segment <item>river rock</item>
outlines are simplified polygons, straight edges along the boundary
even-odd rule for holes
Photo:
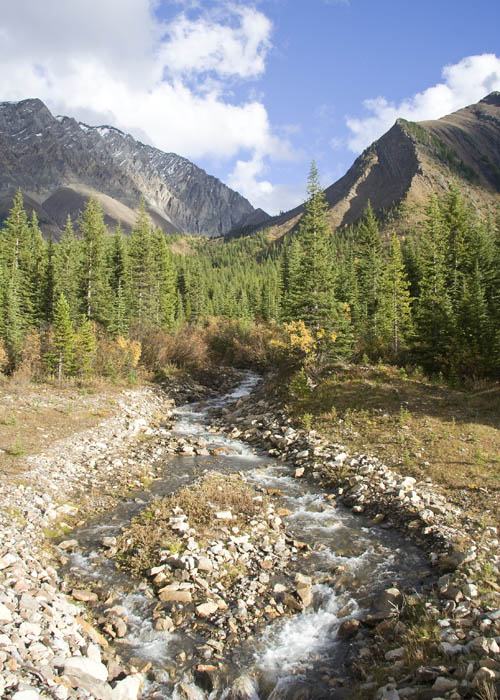
[[[208,602],[201,604],[196,607],[196,613],[199,617],[204,618],[208,617],[218,611],[219,607],[216,603],[209,601]]]
[[[259,695],[257,691],[257,686],[255,681],[247,675],[242,675],[235,680],[225,700],[259,700]]]
[[[350,639],[354,637],[358,632],[360,627],[360,621],[354,618],[347,620],[343,621],[339,627],[337,634],[338,638],[344,640]]]
[[[76,678],[83,674],[87,675],[97,680],[106,681],[108,676],[107,668],[100,662],[81,656],[83,657],[71,657],[65,660],[63,667],[65,675],[70,675]]]
[[[214,513],[215,517],[219,520],[232,520],[233,518],[233,514],[228,510],[224,511],[218,511]]]
[[[192,602],[192,593],[188,590],[178,590],[169,586],[167,586],[159,592],[158,597],[162,602],[177,602],[186,604]]]
[[[117,638],[122,638],[126,636],[127,630],[127,625],[121,617],[115,616],[109,621]]]
[[[17,562],[18,558],[9,552],[8,553],[1,557],[0,558],[0,571],[5,569],[11,566]]]
[[[98,700],[112,700],[112,689],[108,683],[97,679],[89,675],[79,671],[77,674],[73,673],[65,673],[72,687],[76,689],[85,691]]]
[[[402,659],[405,655],[406,651],[405,647],[401,647],[388,651],[385,655],[385,659],[388,661],[394,661],[400,659]]]
[[[202,556],[198,558],[197,562],[197,566],[199,570],[200,571],[209,573],[213,571],[213,563],[209,558],[205,556]]]
[[[438,676],[434,682],[432,689],[437,692],[441,693],[445,693],[455,689],[458,685],[458,681],[454,679],[449,678],[442,676]]]
[[[176,684],[175,691],[175,697],[179,700],[200,700],[200,689],[196,686],[192,684],[184,682]]]
[[[470,652],[477,653],[485,653],[488,655],[496,655],[500,653],[500,649],[495,639],[493,638],[481,637],[477,637],[468,644],[468,648]]]
[[[64,551],[71,551],[77,548],[78,548],[79,544],[77,540],[73,539],[68,539],[70,540],[65,540],[58,544],[59,548],[63,550]]]
[[[13,618],[12,619],[12,615],[11,611],[7,608],[7,606],[2,603],[0,603],[0,624],[6,624],[11,622]]]
[[[376,694],[376,700],[400,700],[400,696],[394,684],[391,683],[379,688]]]
[[[194,671],[194,677],[198,686],[209,693],[210,693],[219,686],[219,679],[216,666],[208,664],[199,664]]]
[[[283,594],[283,605],[284,605],[291,610],[296,612],[300,612],[303,610],[303,606],[295,597],[288,593]]]
[[[111,700],[138,700],[142,695],[142,690],[144,679],[143,674],[135,674],[117,682],[111,693]]]
[[[97,594],[87,589],[72,589],[72,596],[77,600],[83,602],[97,602],[98,598]]]
[[[40,696],[38,692],[34,689],[27,689],[18,691],[12,695],[12,700],[40,700]]]
[[[312,591],[312,583],[299,583],[297,586],[296,591],[304,606],[305,607],[309,607],[312,603],[313,598]]]
[[[388,588],[381,593],[376,599],[373,606],[376,612],[384,616],[389,616],[397,613],[398,609],[402,602],[402,593],[396,588]]]
[[[172,618],[168,616],[164,616],[166,617],[161,617],[156,619],[154,625],[154,629],[157,631],[161,631],[172,632],[175,627]]]

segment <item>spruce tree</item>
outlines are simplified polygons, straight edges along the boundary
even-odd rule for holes
[[[380,315],[381,334],[389,351],[389,357],[396,362],[401,351],[407,347],[412,330],[411,300],[409,290],[409,285],[403,261],[400,242],[395,233],[392,238],[388,258],[384,266],[381,286]]]
[[[175,319],[176,295],[176,271],[173,257],[168,248],[163,232],[157,230],[154,237],[154,253],[156,261],[156,281],[158,305],[157,308],[157,325],[165,330],[170,330],[174,327]]]
[[[15,370],[21,358],[24,338],[26,330],[25,318],[22,313],[19,274],[18,269],[9,269],[9,276],[7,280],[3,309],[4,316],[2,325],[4,342],[9,360],[9,370]]]
[[[358,228],[357,241],[357,259],[356,268],[357,272],[358,314],[358,328],[362,341],[363,346],[367,351],[371,348],[377,352],[380,332],[380,311],[382,280],[382,245],[377,222],[370,201],[368,204]]]
[[[311,165],[308,181],[308,191],[309,197],[305,204],[305,212],[301,220],[297,235],[301,248],[300,264],[294,281],[290,278],[288,302],[290,317],[304,321],[307,327],[312,331],[327,330],[333,301],[332,262],[328,244],[330,229],[326,216],[327,204],[323,191],[320,185],[318,173],[314,160]]]
[[[299,271],[301,266],[302,256],[302,247],[298,238],[293,238],[289,245],[284,249],[281,270],[281,282],[283,299],[282,304],[282,320],[286,322],[294,320],[297,316],[300,306],[300,296],[301,292],[299,284]]]
[[[123,337],[127,335],[129,327],[129,311],[126,297],[122,289],[121,283],[119,283],[118,288],[116,292],[115,299],[108,327],[108,331],[112,338]]]
[[[80,324],[75,339],[75,371],[87,379],[92,376],[97,346],[95,334],[92,322],[83,314],[81,317]]]
[[[420,260],[421,276],[420,285],[420,294],[415,304],[415,313],[419,343],[418,351],[424,364],[431,369],[440,369],[454,364],[453,339],[455,335],[456,321],[448,286],[447,243],[446,227],[436,198],[432,197],[431,201],[426,210],[427,217],[421,241]]]
[[[145,208],[145,204],[142,200],[138,217],[129,240],[130,284],[130,318],[141,326],[148,326],[153,324],[158,317],[159,309],[159,292],[157,281],[154,241],[150,220]]]
[[[56,269],[55,264],[56,246],[52,237],[50,237],[47,247],[47,257],[45,269],[45,274],[40,286],[41,292],[41,306],[44,320],[49,323],[52,323],[55,302],[56,298]]]
[[[53,333],[52,346],[53,350],[52,354],[47,357],[49,363],[56,373],[60,382],[64,376],[69,376],[74,373],[75,347],[75,336],[71,322],[70,311],[68,304],[63,294],[61,293],[56,303],[54,311]]]
[[[84,307],[79,301],[79,292],[83,298],[85,294],[85,284],[81,256],[83,247],[87,248],[87,243],[82,242],[80,246],[76,239],[71,219],[68,215],[60,243],[56,246],[53,259],[54,275],[54,285],[52,307],[62,293],[69,304],[72,321],[76,321],[79,314],[79,306],[83,311]]]
[[[31,313],[30,325],[38,326],[41,320],[47,318],[46,309],[44,303],[43,287],[46,279],[47,257],[47,245],[44,240],[38,224],[38,219],[36,214],[33,210],[28,226],[28,243],[26,253],[26,261],[24,265],[25,275],[28,291],[30,295],[29,306]]]
[[[107,233],[104,223],[102,210],[95,198],[90,198],[84,213],[80,228],[82,240],[81,246],[82,252],[80,264],[80,286],[81,310],[90,319],[106,325],[111,314],[112,297],[109,284],[105,253],[105,240]]]
[[[33,279],[31,274],[32,256],[34,252],[31,244],[32,240],[29,225],[24,206],[22,192],[18,190],[11,209],[1,232],[1,251],[3,263],[7,269],[7,273],[11,280],[9,293],[11,301],[10,308],[17,308],[16,313],[19,317],[16,321],[20,328],[25,329],[36,322],[36,311],[34,305],[34,296]]]

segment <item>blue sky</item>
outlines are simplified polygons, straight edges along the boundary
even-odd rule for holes
[[[490,90],[500,90],[500,5],[497,1],[423,0],[416,2],[389,0],[270,0],[215,2],[204,0],[46,0],[42,3],[20,0],[3,7],[0,19],[0,99],[42,98],[55,114],[67,114],[92,124],[110,123],[157,147],[186,156],[273,214],[302,202],[311,158],[315,157],[325,186],[342,176],[364,147],[387,130],[398,116],[416,120],[436,118],[480,99]]]

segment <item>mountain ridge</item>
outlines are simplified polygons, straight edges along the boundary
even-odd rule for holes
[[[132,227],[141,198],[145,200],[147,208],[154,222],[168,233],[188,233],[197,235],[220,236],[235,228],[265,221],[268,215],[252,206],[245,198],[185,158],[145,144],[113,126],[91,126],[67,116],[54,116],[39,98],[29,98],[21,102],[0,102],[0,213],[5,215],[16,189],[22,189],[28,208],[36,211],[45,230],[57,234],[65,224],[68,213],[74,220],[90,195],[94,195],[103,207],[106,223],[112,225],[121,221],[126,231]]]
[[[427,203],[430,194],[446,191],[451,181],[455,181],[475,206],[481,208],[500,204],[500,92],[492,92],[476,103],[436,120],[412,122],[399,118],[390,129],[361,153],[343,177],[325,189],[325,197],[328,204],[328,218],[333,228],[348,226],[360,219],[369,201],[379,216],[401,205],[418,210]],[[304,210],[304,204],[269,220],[266,224],[272,237],[280,237],[297,226]]]

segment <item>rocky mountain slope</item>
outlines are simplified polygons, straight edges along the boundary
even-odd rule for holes
[[[455,181],[477,208],[500,204],[500,92],[493,92],[477,103],[438,120],[413,123],[399,118],[391,129],[362,153],[344,176],[325,190],[331,223],[335,227],[351,224],[360,218],[369,200],[375,211],[381,214],[405,203],[415,210],[426,203],[431,192],[439,193],[446,190],[450,181]],[[267,222],[277,236],[285,233],[297,224],[304,210],[301,206]]]
[[[246,199],[184,158],[141,143],[129,135],[109,126],[91,127],[67,117],[54,117],[39,99],[28,99],[16,103],[0,102],[0,217],[10,209],[13,195],[18,188],[22,189],[28,208],[36,210],[43,228],[58,233],[69,215],[74,219],[92,193],[100,200],[108,224],[113,225],[119,220],[127,231],[132,226],[141,197],[145,199],[148,210],[156,224],[166,231],[211,236],[222,235],[233,229],[262,222],[268,216],[261,210],[255,210]]]

